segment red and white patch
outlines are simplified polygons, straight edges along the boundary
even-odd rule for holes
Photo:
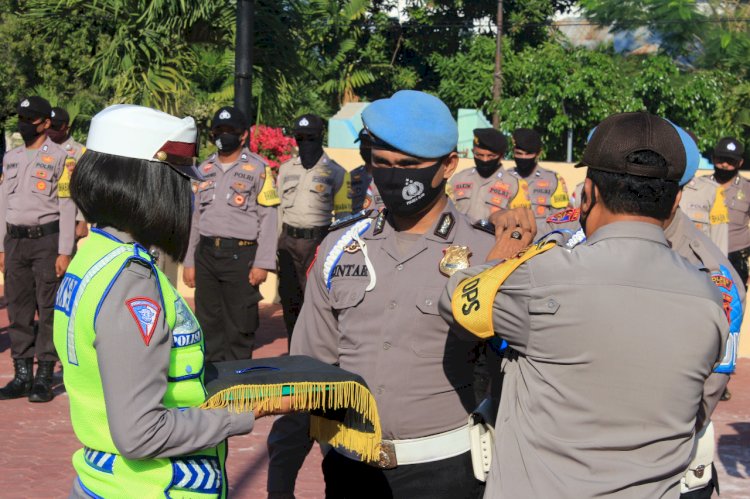
[[[134,319],[146,346],[148,346],[155,331],[161,311],[161,307],[157,303],[150,299],[145,297],[137,297],[127,300],[125,303]]]

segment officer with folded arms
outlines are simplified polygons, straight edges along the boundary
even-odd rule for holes
[[[322,244],[310,270],[303,309],[292,339],[291,354],[308,355],[361,375],[375,396],[385,438],[379,463],[365,463],[343,449],[330,449],[323,462],[327,497],[473,498],[482,495],[482,483],[476,478],[471,456],[468,417],[476,404],[472,386],[473,364],[468,356],[475,344],[456,339],[438,314],[437,301],[449,275],[473,262],[481,263],[494,243],[493,235],[471,225],[470,220],[458,212],[445,193],[445,184],[457,166],[457,125],[445,103],[423,92],[407,90],[369,104],[362,117],[372,140],[372,174],[386,208],[378,214],[359,215],[334,227]],[[280,498],[293,492],[296,475],[309,447],[304,417],[278,419],[268,439],[270,459],[268,491]]]
[[[281,227],[278,243],[279,290],[287,332],[290,339],[303,302],[307,270],[312,262],[319,244],[325,236],[333,219],[349,215],[352,211],[350,174],[323,151],[324,121],[318,115],[306,114],[296,119],[293,131],[300,155],[280,165],[277,180],[277,188],[280,199],[279,212]]]
[[[205,178],[195,184],[195,209],[193,213],[189,244],[183,271],[183,281],[190,287],[195,287],[196,314],[205,334],[207,360],[214,362],[252,358],[254,335],[259,325],[258,303],[262,297],[258,288],[266,279],[269,270],[276,270],[277,195],[273,175],[263,160],[243,146],[248,134],[245,117],[239,109],[227,106],[218,110],[212,120],[211,137],[219,150],[200,165],[200,171]]]
[[[74,249],[76,207],[66,186],[58,185],[65,172],[66,153],[44,133],[49,128],[52,108],[42,97],[33,96],[23,99],[18,106],[19,131],[25,143],[6,153],[3,159],[3,183],[0,189],[0,269],[5,274],[5,294],[8,301],[9,333],[15,376],[0,392],[0,400],[28,397],[30,402],[49,402],[54,396],[52,389],[54,367],[58,357],[53,344],[52,335],[54,301],[60,278],[66,271]],[[37,374],[32,378],[34,356],[38,362]],[[38,326],[35,326],[35,317],[38,313]]]

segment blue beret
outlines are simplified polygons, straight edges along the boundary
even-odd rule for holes
[[[361,118],[368,131],[380,141],[403,153],[422,158],[439,158],[454,151],[458,141],[458,131],[456,122],[447,106],[438,98],[420,91],[404,90],[396,92],[391,98],[377,100],[364,109]]]
[[[684,186],[694,177],[700,165],[701,155],[695,140],[682,128],[668,120],[667,121],[676,129],[685,149],[686,155],[686,164],[685,171],[679,182],[679,186]]]

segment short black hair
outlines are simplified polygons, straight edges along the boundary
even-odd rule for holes
[[[78,162],[71,178],[71,196],[87,221],[101,227],[111,227],[128,233],[138,242],[146,247],[155,246],[179,262],[184,259],[189,241],[191,217],[191,190],[190,181],[165,164],[146,160],[128,158],[87,150]]]
[[[613,213],[635,215],[648,217],[663,221],[668,219],[671,215],[673,205],[680,188],[677,181],[631,175],[622,173],[613,173],[589,168],[586,177],[590,178],[599,190],[601,201],[607,209]],[[633,152],[627,157],[627,161],[631,163],[666,168],[666,161],[660,154],[646,150]]]

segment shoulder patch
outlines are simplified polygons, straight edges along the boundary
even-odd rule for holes
[[[161,307],[150,298],[142,297],[138,297],[127,300],[125,303],[135,321],[144,342],[148,347],[156,328],[158,319],[161,312]]]
[[[492,223],[485,219],[482,219],[475,222],[472,226],[476,229],[486,232],[490,234],[495,235],[495,227]]]
[[[329,233],[334,231],[351,225],[361,220],[369,217],[373,211],[372,209],[367,209],[345,216],[332,223],[329,229]]]
[[[558,224],[566,223],[571,222],[578,221],[580,217],[580,208],[570,208],[565,210],[555,213],[548,217],[546,221],[549,223]]]

